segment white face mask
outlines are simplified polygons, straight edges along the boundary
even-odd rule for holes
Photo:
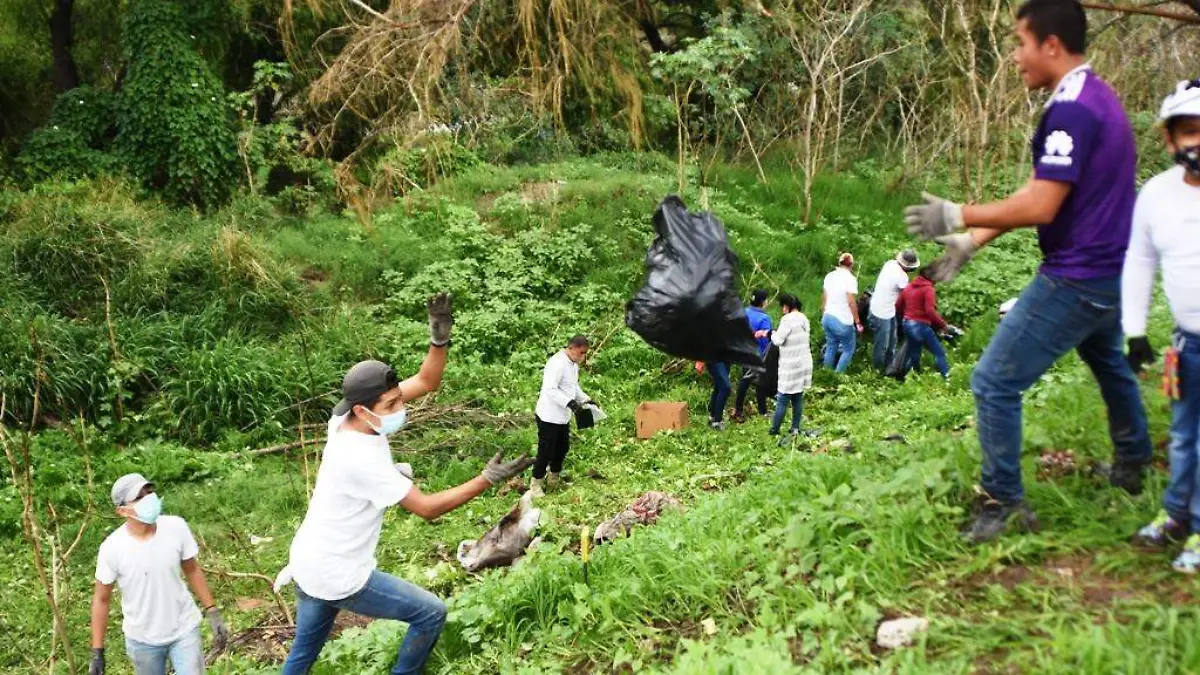
[[[405,426],[407,419],[407,409],[403,408],[396,412],[382,416],[364,407],[370,414],[379,420],[379,425],[377,426],[370,421],[365,419],[366,423],[377,433],[384,436],[389,436],[398,431]]]
[[[154,524],[162,513],[162,499],[155,493],[150,493],[128,506],[133,510],[135,519],[143,523],[150,525]]]

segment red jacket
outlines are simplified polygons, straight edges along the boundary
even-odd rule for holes
[[[940,331],[946,329],[947,323],[936,309],[937,301],[933,282],[922,276],[918,276],[909,283],[901,293],[896,304],[897,314],[905,320],[917,321],[931,325],[936,330]]]

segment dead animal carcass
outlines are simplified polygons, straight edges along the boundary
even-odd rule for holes
[[[533,506],[533,496],[531,492],[526,492],[519,501],[516,507],[502,518],[500,522],[476,541],[462,541],[458,548],[457,559],[468,572],[475,572],[483,569],[510,565],[523,554],[533,540],[533,532],[536,528],[541,516],[541,510]]]
[[[594,536],[595,542],[600,543],[610,541],[622,536],[627,536],[630,530],[637,525],[646,525],[655,523],[663,511],[670,510],[681,510],[682,506],[676,498],[668,494],[655,491],[650,491],[643,494],[622,512],[611,519],[597,526]]]

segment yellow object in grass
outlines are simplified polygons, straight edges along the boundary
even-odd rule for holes
[[[590,532],[588,526],[583,526],[581,532],[581,544],[580,553],[582,561],[586,564],[589,560],[590,554]]]

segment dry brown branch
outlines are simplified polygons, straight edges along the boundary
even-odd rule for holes
[[[210,567],[203,567],[206,574],[214,574],[230,578],[236,578],[240,579],[244,578],[261,580],[266,584],[276,604],[287,619],[289,627],[294,627],[295,623],[294,618],[289,607],[286,602],[280,594],[274,591],[274,580],[268,576],[263,574],[247,572],[240,572]]]
[[[1144,7],[1125,5],[1116,5],[1107,3],[1087,2],[1080,2],[1085,8],[1129,14],[1138,15],[1152,16],[1194,24],[1200,24],[1200,17],[1188,14],[1155,7]],[[1200,2],[1195,5],[1185,2],[1200,14]]]

